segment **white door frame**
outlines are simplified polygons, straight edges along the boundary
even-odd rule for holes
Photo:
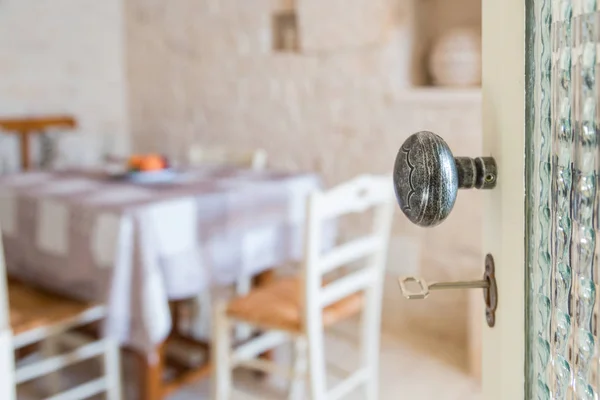
[[[484,325],[482,375],[484,400],[512,400],[525,399],[525,248],[525,35],[525,0],[483,0],[482,45],[483,155],[495,157],[498,165],[498,182],[496,188],[485,193],[484,234],[484,254],[491,253],[495,259],[499,301],[496,316],[496,326],[490,330],[485,324],[485,316],[480,317]]]

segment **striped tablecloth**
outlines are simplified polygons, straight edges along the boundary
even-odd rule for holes
[[[0,217],[9,274],[28,282],[78,299],[104,301],[109,309],[105,332],[123,343],[150,352],[166,337],[171,327],[168,300],[196,296],[211,285],[230,284],[243,274],[255,274],[280,263],[301,257],[303,221],[307,194],[321,185],[313,174],[293,174],[214,167],[181,172],[173,182],[141,185],[110,178],[101,173],[74,171],[24,173],[0,176]]]

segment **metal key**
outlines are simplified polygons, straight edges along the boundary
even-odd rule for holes
[[[461,289],[490,289],[490,284],[489,280],[466,281],[448,282],[436,282],[429,284],[424,279],[413,277],[405,277],[399,279],[400,287],[404,297],[411,300],[423,299],[427,298],[431,291],[438,290]],[[416,283],[419,286],[420,290],[415,292],[415,291],[408,290],[407,284],[412,282]]]

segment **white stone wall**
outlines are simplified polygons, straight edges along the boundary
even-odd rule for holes
[[[125,72],[123,0],[1,0],[0,5],[0,116],[33,115],[57,113],[73,114],[79,122],[79,129],[72,134],[65,136],[61,144],[66,155],[73,158],[72,162],[87,164],[96,162],[103,148],[111,146],[114,151],[125,152],[129,144]],[[18,151],[13,140],[4,138],[0,143],[1,157],[9,157],[12,167],[18,165]]]
[[[161,150],[174,157],[184,157],[188,145],[194,142],[240,148],[263,147],[269,152],[271,166],[318,171],[330,186],[364,172],[390,173],[398,147],[410,133],[420,130],[431,130],[445,137],[456,155],[478,155],[481,147],[480,98],[471,95],[441,98],[427,94],[415,96],[408,92],[411,48],[410,19],[395,2],[354,0],[330,2],[332,13],[317,13],[314,7],[320,0],[296,0],[297,7],[309,21],[298,21],[299,26],[314,26],[326,35],[348,35],[343,37],[323,37],[322,47],[310,32],[300,32],[300,53],[277,53],[272,50],[271,22],[275,11],[291,7],[284,0],[179,0],[170,2],[127,0],[127,37],[133,145],[139,151]],[[411,227],[399,213],[396,217],[384,308],[384,325],[391,330],[429,330],[457,343],[464,343],[467,335],[467,294],[459,291],[435,294],[425,301],[408,303],[400,295],[394,273],[418,274],[432,280],[478,278],[483,269],[480,251],[481,193],[460,193],[454,212],[444,224],[431,230]],[[302,47],[302,36],[308,37],[309,49]],[[329,22],[336,25],[331,29],[324,29]],[[348,24],[345,28],[338,26],[341,20]],[[367,9],[370,5],[387,9]],[[342,17],[335,13],[350,12]]]

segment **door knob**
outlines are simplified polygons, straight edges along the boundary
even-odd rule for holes
[[[393,177],[395,193],[400,208],[410,221],[419,226],[428,227],[438,225],[448,216],[452,209],[456,200],[458,189],[491,189],[495,187],[497,179],[497,167],[493,157],[454,157],[448,145],[440,136],[428,131],[421,131],[410,136],[402,145],[399,150],[395,161]]]

